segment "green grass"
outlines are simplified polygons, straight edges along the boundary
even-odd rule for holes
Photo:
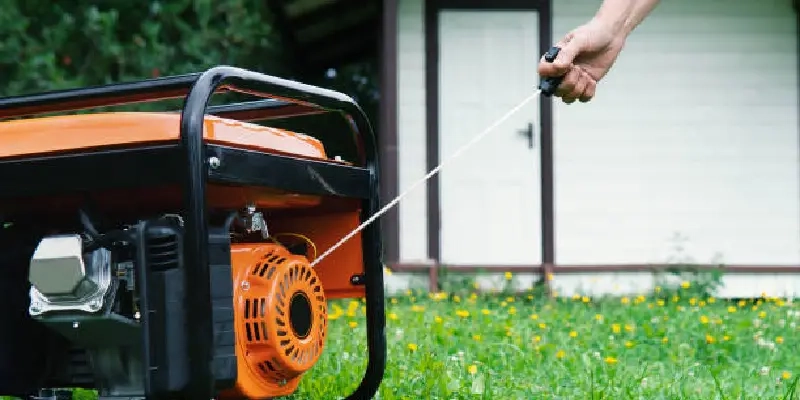
[[[743,302],[728,302],[676,293],[662,299],[641,297],[594,300],[586,298],[534,301],[525,295],[507,298],[503,296],[432,299],[425,294],[394,299],[389,305],[387,327],[389,363],[380,393],[380,399],[695,399],[798,399],[795,389],[800,372],[799,307],[778,299]],[[294,399],[333,398],[351,392],[363,372],[365,323],[360,304],[345,302],[334,305],[345,313],[331,322],[326,354],[304,380]]]
[[[679,288],[673,292],[647,297],[604,299],[576,298],[549,300],[526,294],[481,296],[462,291],[460,296],[413,293],[387,301],[388,366],[378,399],[703,399],[800,399],[795,389],[800,371],[800,306],[778,299],[732,302],[703,297]],[[360,381],[366,362],[364,304],[359,301],[331,301],[331,320],[326,351],[316,366],[306,375],[293,399],[338,399],[351,392]]]

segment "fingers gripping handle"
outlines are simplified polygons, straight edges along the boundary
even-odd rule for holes
[[[558,87],[561,83],[564,77],[560,76],[558,77],[547,77],[542,79],[540,83],[539,88],[541,90],[541,94],[549,97],[554,95]],[[551,63],[554,61],[558,54],[561,49],[557,46],[553,46],[544,54],[544,58],[546,62]]]

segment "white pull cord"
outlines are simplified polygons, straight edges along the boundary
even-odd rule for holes
[[[417,181],[365,221],[316,258],[309,266],[313,267],[324,258],[334,251],[344,243],[351,238],[394,206],[416,187],[425,182],[441,170],[445,164],[460,155],[470,147],[485,137],[497,127],[532,100],[540,96],[541,90],[537,90],[522,101],[493,123],[482,132],[474,137],[470,141],[463,145],[422,178]]]

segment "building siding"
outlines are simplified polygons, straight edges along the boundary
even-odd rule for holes
[[[399,0],[398,13],[398,116],[398,182],[400,193],[427,173],[426,167],[425,60],[424,25],[424,0]],[[425,185],[418,187],[399,204],[400,260],[407,262],[418,262],[427,260],[427,193]]]
[[[800,172],[798,155],[797,54],[796,18],[790,0],[677,1],[663,2],[629,39],[617,64],[601,85],[596,99],[588,105],[568,106],[558,103],[555,107],[555,142],[556,262],[562,264],[663,263],[680,256],[700,263],[719,262],[735,264],[800,264]],[[600,2],[580,0],[555,1],[555,38],[590,17]]]
[[[746,264],[800,264],[800,164],[798,136],[797,25],[791,0],[703,0],[664,1],[631,37],[616,66],[600,86],[597,98],[590,103],[568,106],[554,102],[555,206],[556,260],[557,264],[634,264],[682,261]],[[424,8],[423,0],[399,0],[398,47],[398,139],[400,192],[425,174],[425,109],[425,105]],[[649,290],[657,283],[650,274],[617,273],[611,274],[565,274],[556,276],[553,285],[561,294],[588,293],[635,293]],[[427,257],[426,187],[419,187],[400,204],[400,262],[425,262]],[[790,295],[800,292],[800,278],[780,275],[726,275],[720,296]],[[588,20],[600,4],[600,0],[555,0],[553,38]],[[396,274],[386,282],[391,289],[428,284],[423,276],[416,283]]]

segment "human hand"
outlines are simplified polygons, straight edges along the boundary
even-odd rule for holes
[[[598,20],[593,20],[567,33],[555,46],[562,48],[553,62],[547,62],[543,57],[540,61],[538,69],[539,74],[542,78],[563,76],[563,80],[556,91],[554,96],[561,97],[564,103],[570,104],[577,100],[584,102],[590,101],[595,95],[597,84],[608,72],[616,60],[624,45],[625,37],[614,30],[610,25]]]

